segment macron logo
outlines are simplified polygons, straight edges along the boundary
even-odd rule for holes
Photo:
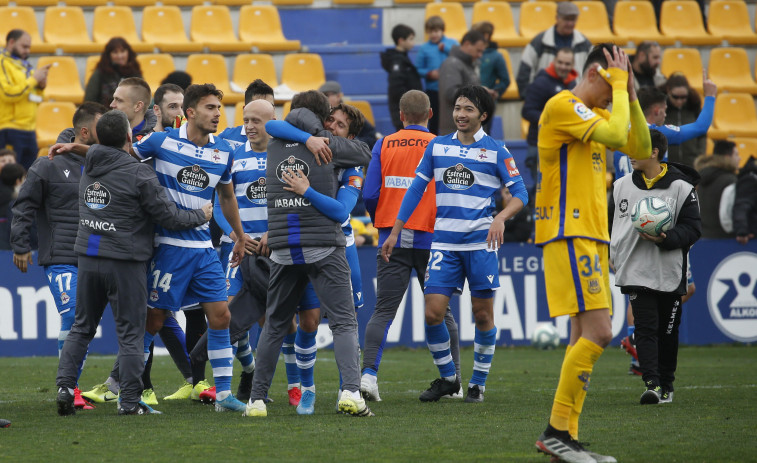
[[[488,279],[490,283],[494,283],[493,282],[494,275],[488,275],[487,278]]]
[[[70,173],[70,170],[67,169],[62,172],[65,174],[66,178],[68,178]]]

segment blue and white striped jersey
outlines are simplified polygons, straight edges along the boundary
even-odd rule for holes
[[[352,188],[357,190],[357,197],[359,197],[361,191],[364,179],[363,169],[359,167],[353,167],[346,169],[340,169],[338,173],[338,179],[339,189],[346,188]],[[342,229],[345,234],[347,242],[346,246],[354,245],[354,238],[353,229],[350,223],[351,215],[342,223]],[[339,192],[337,192],[337,199],[339,196]]]
[[[218,136],[228,142],[233,149],[236,149],[241,146],[245,144],[248,140],[244,126],[243,125],[236,127],[229,127],[223,130]]]
[[[231,182],[232,149],[227,142],[211,134],[207,145],[199,148],[187,139],[186,124],[178,129],[170,129],[165,132],[154,132],[144,137],[138,144],[134,145],[134,150],[138,157],[144,159],[152,157],[159,182],[166,188],[167,195],[182,209],[198,209],[212,200],[213,191],[218,183],[227,184]],[[212,247],[212,243],[208,223],[196,228],[182,231],[168,230],[156,225],[157,236],[155,243],[191,248],[203,248]]]

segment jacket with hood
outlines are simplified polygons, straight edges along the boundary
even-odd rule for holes
[[[749,161],[740,169],[736,186],[735,199],[732,212],[734,230],[735,236],[746,236],[750,234],[757,236],[757,158],[751,157]]]
[[[178,230],[195,228],[207,222],[202,210],[181,210],[169,198],[151,166],[140,162],[121,149],[97,144],[89,148],[79,188],[79,224],[75,250],[80,255],[132,261],[148,261],[153,255],[154,222],[166,228]]]
[[[687,261],[689,249],[701,236],[701,224],[697,194],[695,187],[699,180],[699,174],[693,169],[684,165],[667,163],[668,172],[649,189],[646,184],[641,171],[636,171],[615,181],[613,190],[614,202],[611,212],[612,224],[610,254],[615,267],[616,284],[625,293],[640,289],[683,295],[687,293]],[[667,231],[665,239],[660,243],[655,243],[642,239],[633,227],[630,216],[633,207],[641,198],[655,196],[665,201],[673,213],[673,226]]]
[[[507,89],[511,81],[504,57],[499,53],[497,43],[491,42],[488,47],[484,50],[480,63],[480,75],[481,85],[497,91],[498,95],[498,100]]]
[[[388,73],[388,101],[390,114],[393,124],[398,131],[404,126],[399,118],[399,100],[408,90],[423,90],[421,78],[415,66],[409,57],[407,51],[400,51],[395,48],[390,48],[380,54],[382,68]]]
[[[439,131],[438,135],[446,135],[456,131],[456,126],[453,120],[454,96],[457,90],[464,85],[476,85],[480,84],[480,80],[475,68],[475,64],[472,56],[462,51],[458,45],[452,48],[449,56],[442,64],[439,70]]]
[[[702,237],[707,238],[734,238],[736,234],[726,232],[721,223],[719,214],[721,198],[725,188],[735,183],[737,179],[736,170],[728,156],[714,155],[700,155],[695,162],[695,167],[702,178],[698,188],[702,221]]]
[[[36,126],[36,118],[38,103],[42,101],[43,90],[38,87],[38,83],[33,74],[33,68],[29,62],[12,55],[5,49],[0,55],[0,129],[13,129],[27,131],[34,131]]]
[[[548,100],[558,93],[564,90],[571,90],[576,86],[578,74],[575,70],[571,70],[567,78],[563,80],[556,74],[554,62],[545,69],[539,71],[533,82],[529,87],[529,91],[526,95],[523,107],[521,113],[522,117],[530,122],[527,143],[533,146],[537,146],[538,130],[538,125],[541,114]]]

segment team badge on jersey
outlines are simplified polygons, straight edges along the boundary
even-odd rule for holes
[[[152,290],[149,297],[151,302],[157,302],[159,298],[159,294],[157,290]]]
[[[210,178],[206,171],[196,164],[194,165],[185,167],[179,170],[176,177],[179,184],[185,190],[192,192],[198,192],[207,188],[210,183]]]
[[[266,177],[260,177],[255,181],[250,183],[245,192],[246,196],[251,202],[255,204],[262,205],[267,204],[266,197]]]
[[[582,120],[587,121],[595,117],[597,115],[593,111],[588,108],[582,103],[576,102],[574,105],[574,111]]]
[[[623,218],[628,216],[628,200],[626,199],[622,199],[619,204],[619,209],[620,213],[619,218]]]
[[[276,176],[282,183],[286,183],[283,179],[283,174],[285,170],[289,170],[294,171],[300,170],[307,177],[309,174],[309,167],[307,163],[300,159],[293,156],[289,156],[289,157],[277,165],[276,170]]]
[[[61,292],[60,298],[61,302],[61,304],[65,305],[66,304],[70,301],[70,296],[68,296],[65,292]]]
[[[520,176],[520,174],[514,159],[510,158],[505,161],[508,173],[510,177],[515,177]]]
[[[471,187],[475,182],[475,178],[473,172],[461,163],[459,163],[446,169],[443,174],[443,180],[444,185],[453,190],[465,190]]]
[[[591,294],[597,294],[602,291],[601,290],[601,286],[598,279],[590,279],[588,282],[588,292]]]
[[[107,207],[111,199],[111,195],[107,188],[99,182],[96,182],[86,187],[85,192],[85,204],[91,209],[98,210]]]
[[[362,188],[362,184],[363,180],[360,176],[350,176],[349,179],[348,184],[353,187],[359,190]]]

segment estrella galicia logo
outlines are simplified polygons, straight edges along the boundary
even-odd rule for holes
[[[307,163],[300,159],[293,156],[288,156],[285,160],[278,164],[276,168],[276,176],[282,183],[286,183],[283,179],[283,174],[285,170],[297,171],[298,170],[302,171],[306,178],[309,174],[309,167]]]
[[[262,205],[267,204],[266,197],[266,177],[261,177],[256,180],[250,183],[247,188],[245,193],[248,200],[255,204]]]
[[[453,190],[465,190],[471,187],[475,182],[474,173],[461,163],[459,163],[446,169],[443,174],[443,183],[449,188]]]
[[[206,171],[196,164],[194,165],[185,167],[179,170],[176,177],[179,184],[183,189],[192,192],[198,192],[207,188],[210,183],[210,178]]]
[[[707,294],[709,311],[714,322],[722,332],[732,339],[743,342],[752,342],[757,341],[757,254],[746,252],[741,252],[729,256],[722,260],[711,275]]]
[[[87,187],[85,191],[85,204],[91,209],[98,210],[107,207],[111,199],[111,194],[107,188],[99,182],[95,182]]]

